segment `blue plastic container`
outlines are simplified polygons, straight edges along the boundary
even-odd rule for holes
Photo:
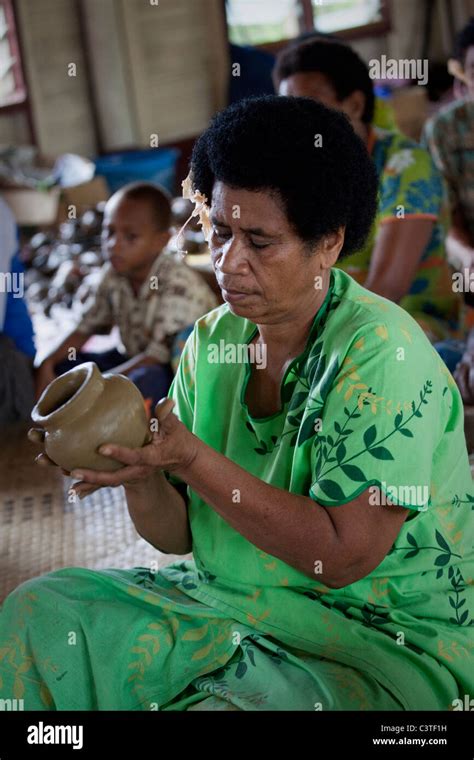
[[[135,181],[149,181],[157,183],[165,187],[173,196],[176,191],[176,164],[181,152],[177,149],[169,148],[118,152],[99,157],[95,160],[96,170],[96,175],[104,176],[112,194],[126,184]]]

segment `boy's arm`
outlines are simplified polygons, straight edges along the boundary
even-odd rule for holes
[[[160,364],[158,359],[148,356],[144,353],[140,353],[128,360],[108,371],[110,372],[119,374],[128,375],[132,371],[141,367],[152,366]]]
[[[44,365],[48,364],[53,366],[59,362],[67,358],[69,350],[72,348],[76,350],[79,350],[90,336],[90,334],[78,331],[76,327],[72,332],[67,335],[57,348],[52,350],[43,360],[39,366],[39,368]]]
[[[110,303],[108,281],[109,269],[105,268],[101,279],[95,292],[89,297],[83,310],[79,321],[74,328],[63,340],[58,347],[49,352],[38,366],[38,373],[47,376],[51,376],[55,364],[67,358],[69,349],[79,350],[90,336],[94,334],[100,328],[112,326],[113,322],[113,316]]]

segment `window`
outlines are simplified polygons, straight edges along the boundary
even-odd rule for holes
[[[13,9],[11,0],[0,0],[0,108],[25,102],[26,94],[20,59],[19,46],[15,27]]]
[[[299,18],[300,10],[300,3],[296,0],[258,0],[231,0],[227,4],[227,18],[229,30],[229,37],[231,42],[238,45],[256,45],[264,43],[273,42],[283,39],[289,39],[298,35],[300,30]]]
[[[388,0],[225,0],[227,21],[230,42],[239,45],[249,45],[276,48],[284,42],[295,37],[304,32],[317,31],[334,34],[344,38],[384,32],[388,30]]]
[[[334,33],[341,30],[353,29],[382,21],[382,5],[380,0],[331,0],[331,2],[324,2],[324,0],[312,0],[313,11],[315,28],[319,31],[326,33]]]

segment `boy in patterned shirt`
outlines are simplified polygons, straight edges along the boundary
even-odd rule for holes
[[[217,305],[216,297],[201,276],[163,250],[170,239],[171,208],[169,199],[159,187],[151,183],[140,182],[127,185],[112,196],[106,206],[102,232],[104,252],[108,262],[104,265],[98,288],[85,304],[79,323],[43,361],[38,369],[37,390],[38,394],[58,375],[85,361],[95,361],[101,371],[110,371],[127,375],[137,386],[150,406],[167,394],[173,375],[170,363],[171,344],[176,335],[193,324],[197,319]],[[91,335],[113,329],[116,324],[119,329],[122,347],[101,353],[86,353],[79,351]]]

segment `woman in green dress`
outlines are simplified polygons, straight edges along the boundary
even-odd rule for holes
[[[24,699],[24,709],[149,710],[456,710],[474,691],[473,490],[463,432],[463,406],[454,381],[417,323],[396,304],[370,293],[334,264],[359,248],[372,223],[376,202],[376,177],[367,151],[343,115],[304,98],[264,97],[239,103],[218,114],[194,148],[188,192],[198,203],[225,303],[198,321],[186,344],[169,397],[156,407],[160,428],[149,445],[134,451],[107,444],[106,452],[125,466],[115,473],[73,471],[80,497],[99,487],[124,485],[131,518],[140,534],[163,552],[192,556],[157,571],[147,568],[96,570],[66,568],[23,583],[5,601],[0,612],[0,699]]]

